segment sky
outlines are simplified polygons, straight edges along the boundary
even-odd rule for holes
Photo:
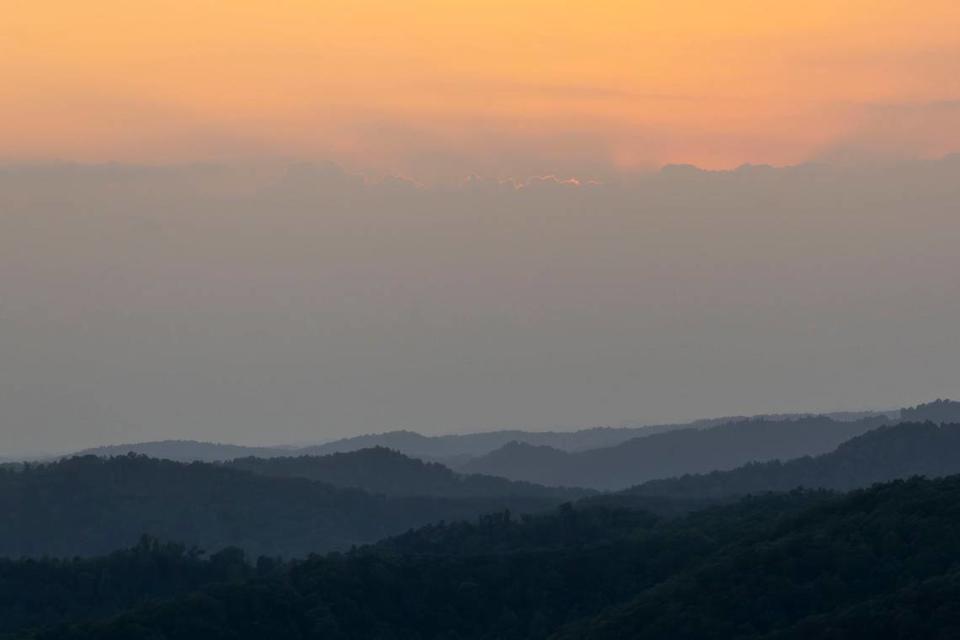
[[[143,0],[0,0],[0,78],[0,160],[158,163],[247,161],[269,159],[327,161],[375,175],[400,175],[426,182],[455,181],[469,175],[515,179],[553,174],[582,179],[607,178],[676,162],[720,170],[744,163],[795,164],[811,160],[858,161],[864,157],[937,157],[960,148],[960,7],[952,0],[853,0],[597,1],[586,3],[510,0],[440,0],[327,2],[323,0]]]
[[[653,423],[770,412],[889,408],[960,395],[960,250],[960,6],[953,0],[647,2],[214,0],[0,0],[0,456],[171,438],[270,444],[308,442],[400,428],[432,433]]]
[[[809,165],[790,168],[748,167],[716,174],[675,166],[615,185],[536,179],[519,184],[477,179],[452,187],[425,187],[399,180],[372,183],[329,166],[293,166],[267,175],[257,168],[190,166],[155,168],[124,165],[7,168],[0,172],[0,450],[61,451],[99,444],[177,438],[260,444],[302,443],[397,428],[433,433],[654,423],[769,412],[893,408],[959,394],[960,222],[960,155],[944,159],[855,168]]]

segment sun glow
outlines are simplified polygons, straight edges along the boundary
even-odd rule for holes
[[[171,1],[159,2],[40,0],[29,2],[2,0],[0,28],[0,158],[6,161],[45,160],[168,162],[270,157],[332,160],[362,170],[404,173],[429,179],[478,173],[501,176],[534,174],[601,175],[677,161],[722,168],[744,162],[792,163],[849,151],[936,156],[960,148],[960,11],[953,0],[858,0],[675,2],[411,1]]]

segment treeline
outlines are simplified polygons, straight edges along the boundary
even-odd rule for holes
[[[750,499],[668,520],[637,512],[589,506],[565,506],[548,515],[517,518],[504,513],[473,522],[429,526],[370,547],[287,563],[265,561],[183,594],[130,607],[120,603],[113,614],[35,630],[21,628],[15,637],[47,640],[245,638],[365,640],[410,639],[419,640],[669,638],[680,640],[798,638],[955,638],[960,602],[954,598],[960,567],[960,477],[943,479],[899,481],[844,495],[821,492],[795,492]]]
[[[252,554],[291,556],[348,548],[356,544],[369,543],[434,521],[473,519],[480,514],[506,509],[520,513],[547,509],[563,501],[548,490],[532,496],[521,491],[483,496],[384,496],[295,477],[273,477],[214,464],[170,462],[133,455],[108,459],[90,456],[0,471],[0,557],[100,555],[132,545],[145,533],[210,549],[237,546]]]

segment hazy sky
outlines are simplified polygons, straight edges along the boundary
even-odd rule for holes
[[[680,419],[757,412],[899,406],[957,393],[960,376],[960,216],[960,155],[945,160],[856,169],[807,166],[790,169],[749,168],[715,174],[674,167],[617,184],[595,185],[536,180],[522,187],[478,179],[456,187],[419,188],[404,182],[369,184],[331,168],[294,167],[282,172],[202,167],[154,169],[119,166],[0,170],[0,403],[3,450],[64,449],[105,442],[178,437],[260,443],[303,441],[397,428],[444,432],[503,427],[537,428]]]
[[[212,0],[0,0],[0,452],[60,450],[108,442],[179,437],[257,443],[308,441],[399,427],[434,432],[679,420],[735,413],[898,406],[959,393],[960,239],[960,149],[960,7],[956,0],[657,1],[651,2]],[[691,163],[716,173],[660,166]]]
[[[327,2],[323,0],[152,0],[0,0],[0,158],[10,161],[37,160],[168,162],[277,158],[333,161],[353,169],[433,180],[472,174],[503,177],[555,174],[588,178],[675,162],[730,169],[743,162],[789,164],[815,159],[858,158],[863,154],[936,157],[960,148],[960,5],[954,0],[686,0],[569,2],[517,0],[436,0]]]

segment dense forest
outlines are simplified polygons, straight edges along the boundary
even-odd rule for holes
[[[625,495],[636,496],[708,500],[774,491],[787,491],[799,487],[847,490],[869,486],[876,483],[914,476],[938,477],[960,473],[960,424],[940,425],[929,422],[917,424],[907,423],[877,429],[843,443],[833,452],[814,457],[805,457],[792,460],[749,464],[733,470],[651,481],[624,491]]]
[[[376,540],[426,523],[467,518],[504,509],[522,512],[542,510],[563,502],[563,496],[533,487],[527,495],[511,484],[509,493],[473,497],[385,496],[293,477],[272,477],[213,464],[199,463],[185,464],[130,455],[108,459],[93,457],[72,458],[49,464],[0,469],[0,556],[64,556],[101,554],[132,545],[145,533],[210,549],[236,545],[251,553],[288,556],[339,549]]]
[[[569,453],[552,448],[513,443],[463,466],[462,471],[500,476],[511,479],[555,486],[584,487],[605,490],[621,489],[650,480],[734,468],[749,462],[793,458],[830,452],[844,441],[890,422],[885,415],[849,421],[838,421],[826,416],[812,416],[787,420],[753,419],[737,421],[703,429],[682,429],[632,439],[615,446],[574,453]]]
[[[660,518],[643,512],[588,506],[564,506],[549,514],[516,518],[505,512],[468,523],[435,524],[367,547],[285,563],[264,558],[243,564],[237,551],[202,559],[147,541],[136,550],[93,561],[10,561],[2,572],[18,576],[18,598],[0,598],[0,607],[17,608],[15,617],[0,609],[9,637],[60,640],[166,638],[389,639],[579,639],[648,638],[765,640],[769,638],[949,638],[960,632],[957,590],[960,574],[960,477],[899,481],[847,494],[796,492],[749,499],[676,518]],[[96,610],[85,610],[83,603],[103,582],[114,596]],[[117,569],[138,556],[145,569],[142,574]]]
[[[516,443],[506,448],[534,449],[527,463],[549,470],[551,458],[589,460],[580,478],[592,478],[599,460],[607,464],[611,485],[629,477],[665,474],[670,469],[762,459],[779,451],[814,450],[853,433],[833,450],[786,460],[753,461],[733,469],[651,480],[611,494],[459,472],[382,447],[321,456],[247,456],[228,461],[183,463],[131,454],[117,457],[80,456],[47,463],[17,463],[0,467],[0,640],[254,639],[413,640],[612,640],[616,639],[751,640],[953,638],[960,632],[960,470],[960,424],[940,424],[942,420],[891,425],[884,415],[846,421],[814,416],[782,420],[753,419],[694,429],[672,429],[603,449],[574,453]],[[940,402],[917,408],[943,417],[952,404]]]

